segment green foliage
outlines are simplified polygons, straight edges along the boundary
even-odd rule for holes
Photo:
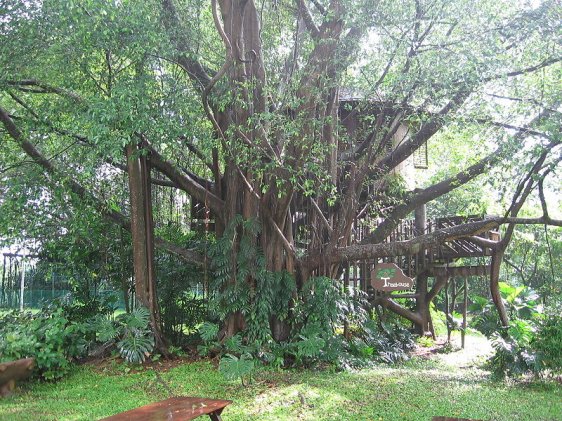
[[[120,355],[128,362],[138,364],[143,362],[150,354],[154,348],[154,338],[145,332],[137,329],[131,329],[126,332],[121,340],[117,344]]]
[[[562,272],[562,259],[555,257],[562,255],[562,228],[558,227],[530,226],[520,226],[514,233],[505,257],[506,264],[502,265],[502,277],[507,280],[510,284],[527,286],[538,293],[545,308],[554,308],[562,302],[562,286],[561,277],[556,275]],[[527,216],[526,214],[535,215],[534,209],[529,209],[522,215]],[[551,204],[549,207],[555,208]]]
[[[491,370],[494,377],[498,378],[511,377],[516,377],[529,373],[535,374],[546,373],[559,373],[562,369],[562,322],[560,317],[552,315],[547,317],[542,317],[535,322],[520,320],[513,320],[506,332],[493,334],[492,341],[495,353],[488,362],[488,366]]]
[[[251,381],[253,373],[255,369],[254,361],[252,355],[247,353],[245,353],[238,357],[238,356],[231,354],[225,354],[221,359],[219,365],[219,370],[227,379],[231,380],[240,379],[243,386],[248,385]]]
[[[217,337],[219,329],[218,325],[208,322],[204,322],[199,328],[199,333],[204,342],[209,342],[217,339]]]
[[[346,322],[361,324],[367,319],[366,306],[366,295],[361,291],[351,287],[345,288],[339,282],[326,277],[313,277],[306,281],[299,295],[299,299],[295,306],[295,313],[294,322],[297,326],[301,325],[305,328],[309,325],[316,325],[322,332],[332,335],[336,327],[342,325]]]
[[[529,319],[537,315],[540,309],[538,305],[538,294],[529,287],[525,286],[512,286],[504,282],[500,282],[499,287],[501,295],[507,305],[507,310],[511,317],[515,317],[523,319]]]
[[[126,313],[119,315],[116,319],[118,337],[120,337],[117,347],[121,356],[128,362],[137,364],[143,362],[150,354],[154,348],[154,338],[149,328],[150,318],[150,313],[145,307],[138,307],[130,313]]]
[[[538,371],[538,362],[535,354],[531,352],[511,337],[503,338],[500,334],[496,333],[492,335],[492,343],[495,353],[488,361],[488,367],[491,371],[494,378],[498,379],[502,379],[506,376],[511,377],[516,377],[529,372]]]
[[[198,345],[197,349],[199,354],[202,356],[208,356],[212,352],[219,350],[221,348],[221,344],[218,341],[218,337],[219,327],[217,324],[209,322],[205,322],[198,326],[197,330],[203,342],[203,343]]]
[[[128,362],[141,363],[154,349],[154,339],[148,326],[150,315],[145,308],[137,308],[132,313],[119,315],[114,321],[101,314],[83,321],[84,313],[75,309],[84,309],[83,303],[74,304],[70,303],[63,306],[54,306],[47,307],[36,313],[15,311],[4,315],[0,318],[0,361],[7,361],[34,356],[36,360],[36,371],[43,379],[52,380],[60,378],[69,372],[73,362],[88,355],[89,351],[100,345],[117,345],[119,353]],[[65,311],[70,308],[70,314],[79,320],[72,320]]]
[[[78,322],[83,322],[97,316],[108,317],[115,312],[115,297],[97,297],[78,293],[74,295],[72,299],[68,301],[55,301],[54,306],[60,306],[68,319]]]
[[[37,313],[21,312],[14,311],[5,315],[0,318],[0,361],[8,361],[23,358],[32,357],[36,358],[36,370],[41,377],[47,380],[57,379],[68,373],[72,360],[85,354],[86,348],[83,336],[85,329],[80,324],[69,322],[61,308],[46,308]]]
[[[166,253],[160,252],[156,254],[158,299],[161,317],[162,330],[167,339],[174,345],[181,346],[192,339],[197,326],[207,318],[208,306],[207,297],[204,297],[205,272],[199,267],[188,264],[183,260]],[[160,229],[159,235],[187,248],[199,250],[201,254],[205,252],[204,246],[207,239],[201,235],[193,233],[184,234],[175,230],[168,225],[167,229]]]
[[[533,327],[529,321],[516,319],[511,321],[507,331],[507,335],[512,338],[518,344],[522,346],[526,346],[532,341],[534,331]]]
[[[381,329],[377,329],[373,322],[365,324],[363,336],[366,343],[373,346],[376,357],[381,361],[388,364],[394,364],[404,362],[410,358],[409,354],[415,347],[415,341],[414,337],[409,330],[398,324],[390,325],[382,325]]]
[[[215,275],[211,285],[213,292],[212,309],[217,315],[219,319],[224,320],[229,315],[239,312],[245,317],[250,342],[258,341],[266,344],[271,338],[271,333],[268,320],[273,316],[280,320],[284,320],[288,317],[290,300],[296,288],[293,276],[284,271],[275,273],[267,270],[265,266],[265,260],[257,245],[260,228],[259,223],[255,220],[245,220],[238,214],[231,222],[220,239],[212,246],[210,251]]]
[[[515,336],[529,337],[529,325],[522,322],[525,320],[533,320],[539,316],[541,308],[537,300],[538,296],[532,289],[526,286],[515,287],[506,283],[500,282],[500,293],[508,314],[510,318],[517,322],[510,328]],[[478,296],[471,296],[472,303],[469,307],[470,311],[475,314],[472,322],[472,326],[487,336],[490,336],[501,329],[496,309],[489,298]]]
[[[435,345],[435,341],[430,337],[426,336],[420,336],[420,337],[416,339],[416,343],[421,346],[424,347],[429,348]]]
[[[536,351],[543,369],[548,369],[559,372],[562,371],[562,318],[558,315],[550,315],[539,321],[535,335],[530,344],[532,349]]]

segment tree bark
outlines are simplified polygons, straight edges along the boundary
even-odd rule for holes
[[[148,161],[136,145],[129,144],[126,148],[127,163],[131,212],[131,226],[133,250],[133,262],[135,282],[135,294],[138,301],[149,310],[151,329],[154,335],[156,349],[164,355],[168,354],[167,345],[161,327],[160,313],[156,293],[156,281],[154,263],[154,231],[150,183],[150,171]]]

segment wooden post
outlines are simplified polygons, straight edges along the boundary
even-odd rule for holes
[[[416,231],[415,235],[418,236],[418,235],[422,235],[425,233],[427,224],[426,209],[426,205],[424,204],[415,209],[415,227]]]
[[[463,321],[461,335],[461,346],[464,350],[465,346],[465,337],[467,326],[467,311],[468,299],[468,295],[467,291],[468,287],[467,277],[464,277],[464,286],[463,297],[464,301],[463,308]]]
[[[447,336],[447,343],[450,343],[451,337],[451,327],[449,321],[449,298],[448,289],[449,283],[449,279],[448,276],[445,285],[445,314],[446,318]]]

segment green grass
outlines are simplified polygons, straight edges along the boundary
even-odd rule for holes
[[[355,372],[303,371],[261,372],[249,387],[243,388],[239,383],[226,381],[209,362],[183,364],[159,375],[166,387],[152,368],[136,373],[126,373],[123,365],[116,365],[103,372],[90,366],[77,367],[69,376],[57,383],[26,383],[16,396],[0,400],[0,420],[93,420],[175,395],[187,395],[230,399],[235,402],[224,410],[223,421],[237,420],[430,420],[431,416],[442,415],[489,420],[562,420],[562,389],[553,384],[536,384],[528,386],[516,386],[489,382],[486,373],[474,367],[462,369],[453,368],[439,360],[422,361],[416,360],[400,368],[383,367]]]

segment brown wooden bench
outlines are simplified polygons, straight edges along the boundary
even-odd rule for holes
[[[227,400],[219,400],[195,397],[175,397],[150,404],[105,418],[102,421],[182,421],[191,420],[206,414],[210,417],[212,421],[221,421],[221,414],[224,408],[233,401]]]
[[[30,376],[34,367],[35,359],[33,358],[27,358],[8,362],[0,363],[0,397],[7,396],[11,394],[15,388],[16,381],[24,379]]]

